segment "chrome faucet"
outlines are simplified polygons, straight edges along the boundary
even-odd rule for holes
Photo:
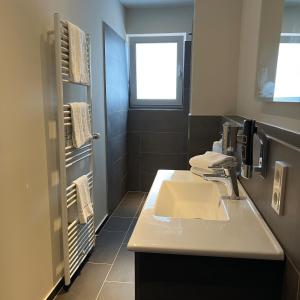
[[[231,190],[231,194],[230,199],[233,200],[239,200],[240,198],[238,185],[237,176],[237,172],[236,168],[238,164],[237,163],[236,159],[231,160],[233,161],[221,163],[220,165],[215,165],[211,168],[215,171],[211,174],[204,174],[203,176],[205,180],[212,181],[223,181],[224,179],[228,179],[230,180]]]

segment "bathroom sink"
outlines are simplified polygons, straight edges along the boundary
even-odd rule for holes
[[[212,182],[185,182],[169,181],[167,180],[162,182],[157,198],[155,209],[155,215],[165,217],[187,219],[197,219],[221,221],[228,221],[229,219],[227,211],[223,201],[219,185]]]

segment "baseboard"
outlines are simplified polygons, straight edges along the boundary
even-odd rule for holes
[[[107,213],[102,220],[96,228],[95,231],[96,234],[99,233],[99,232],[103,227],[107,221],[109,217],[109,216]]]
[[[64,285],[64,281],[62,277],[56,284],[51,291],[46,298],[43,299],[46,300],[53,300],[58,294],[63,287]]]

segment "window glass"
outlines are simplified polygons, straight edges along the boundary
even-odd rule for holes
[[[177,43],[136,43],[136,78],[137,100],[175,100],[177,96]]]

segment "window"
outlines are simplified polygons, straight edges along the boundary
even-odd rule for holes
[[[178,34],[176,35],[167,35],[155,36],[151,35],[133,36],[129,36],[130,54],[130,102],[131,106],[147,106],[151,107],[156,106],[182,106],[183,50],[184,34]]]

